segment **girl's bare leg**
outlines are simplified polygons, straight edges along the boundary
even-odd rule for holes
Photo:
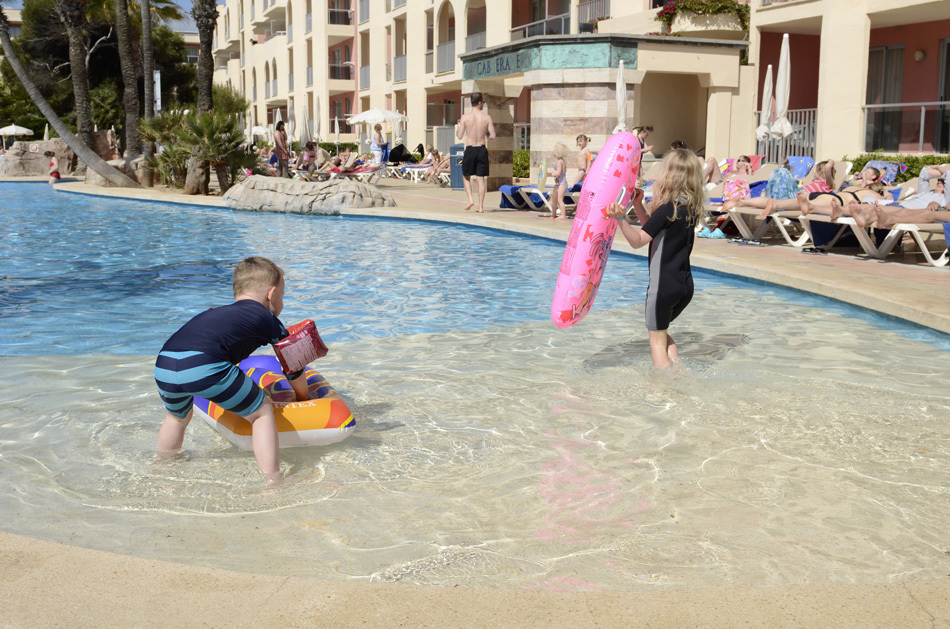
[[[665,370],[672,368],[673,364],[671,353],[678,356],[675,344],[673,344],[671,350],[670,345],[672,342],[666,330],[657,331],[653,330],[649,330],[649,339],[651,351],[651,356],[654,367]]]

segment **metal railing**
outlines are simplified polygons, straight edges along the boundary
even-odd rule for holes
[[[278,79],[275,77],[272,81],[272,96],[276,97],[278,93]]]
[[[437,73],[454,71],[456,58],[455,49],[455,40],[437,45]]]
[[[470,35],[466,37],[466,52],[472,52],[486,47],[487,43],[487,33],[483,31],[483,32]]]
[[[294,75],[295,74],[292,73],[288,74],[288,90],[291,91],[294,89]]]
[[[331,118],[329,121],[329,133],[335,135],[338,129],[340,134],[347,134],[352,133],[352,125],[351,125],[341,118]]]
[[[530,123],[514,123],[514,150],[530,149]]]
[[[393,9],[398,8],[405,5],[407,1],[408,0],[393,0],[393,4],[392,7]]]
[[[394,57],[394,82],[405,82],[407,79],[407,56],[404,55]]]
[[[366,89],[370,87],[370,65],[366,65],[359,68],[359,85],[360,89]]]
[[[873,104],[864,106],[865,151],[871,152],[879,149],[888,152],[926,152],[945,153],[950,152],[950,101]]]
[[[783,158],[789,156],[806,156],[816,159],[815,147],[817,116],[817,109],[788,110],[787,117],[793,128],[792,134],[785,138],[771,138],[763,141],[757,140],[756,147],[756,154],[765,155],[763,162],[772,163],[780,163]],[[762,112],[756,112],[756,127],[762,124]],[[770,125],[774,123],[774,115],[769,121]]]
[[[513,41],[535,36],[543,35],[570,34],[570,13],[550,16],[545,19],[521,25],[511,29],[511,40]]]
[[[255,16],[255,5],[251,2],[250,9],[250,17],[252,21],[254,20]]]
[[[425,72],[428,74],[432,74],[434,67],[434,54],[432,50],[428,50],[425,55]]]
[[[292,23],[288,23],[287,28],[287,40],[290,44],[293,40],[293,25]]]
[[[310,33],[312,30],[312,13],[307,13],[305,16],[305,33]]]
[[[314,67],[310,66],[306,68],[306,85],[309,86],[313,85],[313,68]]]
[[[332,80],[352,80],[352,71],[350,65],[340,64],[331,64],[329,67],[329,78]]]
[[[578,24],[582,23],[591,22],[597,20],[606,19],[610,17],[610,0],[589,0],[578,5]]]
[[[348,9],[335,9],[331,8],[329,11],[328,22],[332,25],[339,25],[352,26],[352,11]]]
[[[370,14],[370,4],[369,0],[359,0],[358,5],[358,15],[359,23],[363,23],[369,20]]]
[[[264,85],[265,89],[265,98],[269,98],[271,94],[271,85],[270,81],[265,81]]]

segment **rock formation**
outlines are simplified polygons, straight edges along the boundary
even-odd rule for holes
[[[373,186],[344,178],[331,179],[325,182],[311,182],[256,175],[245,180],[230,188],[223,197],[229,208],[238,210],[328,215],[338,215],[341,209],[351,208],[396,207],[392,195]]]
[[[53,151],[59,159],[60,174],[64,176],[74,173],[76,161],[75,155],[62,139],[56,138],[48,141],[18,141],[13,143],[6,153],[4,159],[0,160],[0,176],[11,177],[46,176],[49,172],[49,158],[43,154],[47,151]]]

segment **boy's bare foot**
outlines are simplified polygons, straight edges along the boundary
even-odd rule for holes
[[[808,198],[804,192],[799,192],[796,197],[799,207],[799,209],[803,215],[808,215],[811,209],[810,202]]]
[[[771,214],[774,201],[772,198],[767,198],[766,205],[765,209],[760,213],[759,218],[763,220],[767,218]]]
[[[475,205],[474,202],[469,202],[463,209],[466,211],[470,210]]]

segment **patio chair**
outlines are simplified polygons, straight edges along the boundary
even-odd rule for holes
[[[406,179],[410,180],[414,183],[424,182],[429,168],[431,167],[431,164],[421,165],[416,165],[404,165],[399,168],[400,176]]]

